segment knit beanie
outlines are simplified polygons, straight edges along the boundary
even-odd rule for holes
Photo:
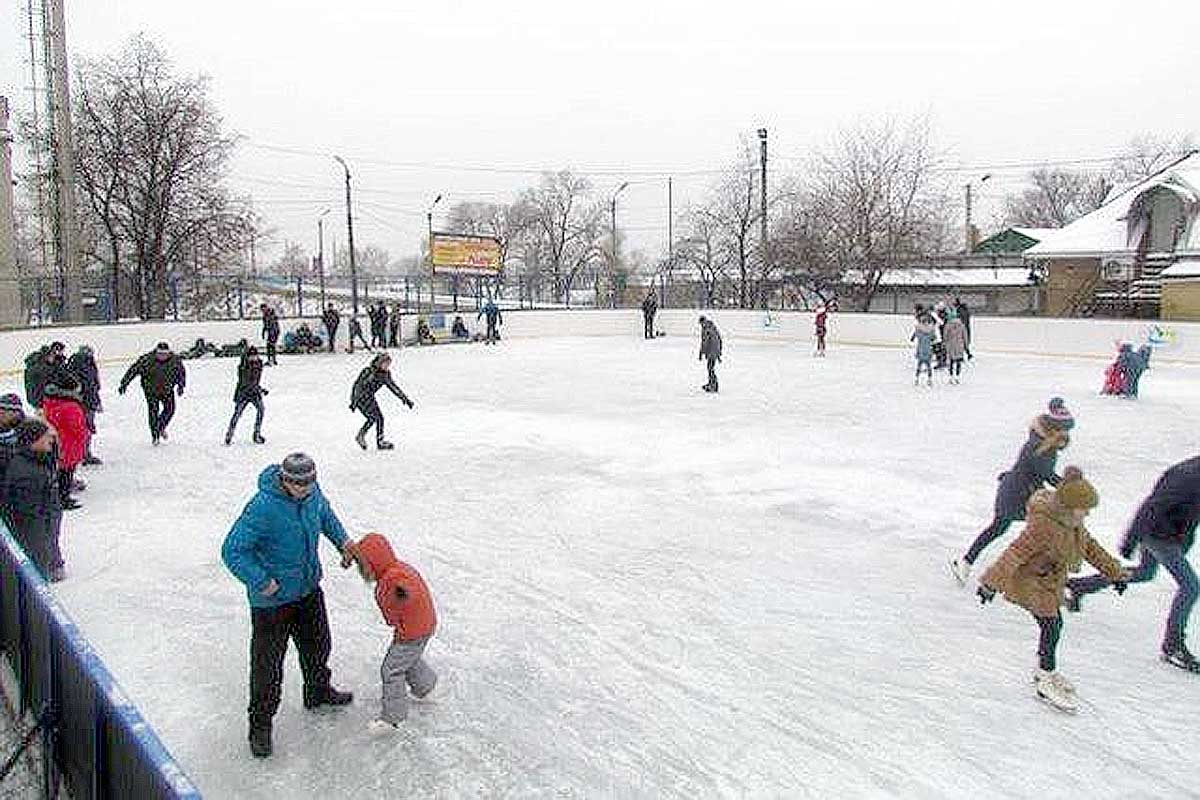
[[[0,396],[0,410],[23,412],[24,410],[22,402],[19,396],[13,392]]]
[[[1048,408],[1048,412],[1045,416],[1049,423],[1055,427],[1065,430],[1071,430],[1074,426],[1074,420],[1073,416],[1066,406],[1065,401],[1060,397],[1054,397],[1049,401]]]
[[[288,455],[280,464],[281,477],[291,483],[304,485],[316,482],[316,468],[314,460],[306,454],[299,452]]]
[[[28,418],[19,423],[16,429],[16,441],[19,447],[27,447],[42,437],[50,428],[44,421],[34,418]]]
[[[1069,509],[1090,509],[1098,505],[1099,499],[1095,488],[1083,476],[1081,471],[1075,467],[1069,467],[1064,470],[1063,480],[1056,490],[1056,496],[1060,504]]]

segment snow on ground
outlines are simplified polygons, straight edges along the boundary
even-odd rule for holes
[[[984,354],[969,365],[962,387],[912,388],[909,351],[845,347],[813,360],[805,343],[728,341],[720,396],[705,395],[693,337],[545,339],[403,351],[397,379],[418,403],[412,414],[381,393],[396,452],[360,452],[351,439],[360,419],[347,410],[349,385],[366,356],[285,357],[267,372],[267,447],[249,445],[250,411],[232,448],[219,444],[234,391],[234,360],[189,362],[188,390],[165,446],[150,448],[139,392],[116,397],[119,368],[108,369],[97,450],[105,459],[63,534],[70,579],[59,587],[70,611],[207,797],[943,797],[1184,796],[1198,791],[1200,681],[1157,662],[1158,641],[1174,584],[1164,575],[1119,597],[1105,592],[1067,619],[1059,667],[1078,684],[1085,708],[1071,719],[1031,699],[1037,632],[1028,614],[1003,602],[984,608],[951,581],[945,565],[989,520],[996,475],[1012,462],[1031,419],[1054,393],[1065,396],[1080,421],[1067,460],[1091,472],[1102,497],[1091,528],[1110,547],[1162,468],[1196,452],[1197,367],[1164,364],[1147,373],[1138,402],[1098,396],[1104,362]],[[244,593],[219,560],[219,546],[267,463],[301,447],[316,457],[323,487],[351,531],[382,531],[428,577],[442,621],[427,656],[442,682],[397,736],[379,742],[365,732],[379,701],[378,665],[389,641],[368,587],[323,544],[336,684],[357,692],[353,707],[318,716],[301,709],[299,665],[289,656],[273,759],[255,762],[247,751],[245,717],[249,624]]]

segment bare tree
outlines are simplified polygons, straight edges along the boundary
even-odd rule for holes
[[[1153,175],[1196,149],[1196,139],[1190,134],[1182,134],[1171,136],[1161,136],[1153,134],[1142,134],[1131,139],[1124,147],[1120,160],[1114,165],[1109,177],[1118,184],[1137,182]]]
[[[722,246],[720,226],[709,208],[699,208],[692,211],[685,216],[685,235],[676,245],[675,257],[678,262],[693,270],[699,280],[704,294],[703,305],[708,308],[717,305],[720,287],[729,280],[728,268],[730,251]]]
[[[1106,177],[1098,173],[1049,169],[1040,169],[1030,173],[1029,180],[1031,185],[1016,195],[1009,196],[1005,203],[1005,221],[1007,225],[1048,228],[1061,227],[1100,207],[1112,185]]]
[[[293,279],[309,276],[311,269],[311,263],[306,251],[302,246],[295,242],[288,240],[284,242],[284,250],[271,267],[272,271],[278,275]]]
[[[821,268],[836,275],[853,270],[860,278],[859,297],[863,310],[868,309],[886,271],[912,263],[941,250],[945,231],[946,189],[938,175],[940,159],[933,144],[929,121],[922,118],[901,125],[890,120],[879,123],[866,123],[841,131],[832,144],[815,157],[810,181],[811,211],[828,244],[822,249],[829,262]]]
[[[754,305],[757,285],[752,272],[752,258],[755,252],[754,235],[761,212],[759,201],[759,168],[749,147],[744,141],[739,159],[713,188],[704,212],[721,252],[719,260],[737,273],[738,295],[738,306],[745,309]]]
[[[141,36],[133,38],[119,56],[79,64],[76,112],[79,181],[86,224],[92,228],[90,255],[119,275],[127,262],[135,274],[137,310],[143,317],[161,318],[166,312],[169,282],[192,263],[200,244],[227,257],[243,247],[256,222],[246,202],[231,196],[225,184],[235,139],[223,131],[222,122],[211,101],[207,78],[177,76],[168,57],[153,43]]]
[[[520,215],[528,221],[527,236],[533,239],[526,245],[526,256],[532,255],[540,268],[549,272],[555,301],[569,304],[571,290],[581,273],[592,268],[603,259],[602,240],[602,208],[591,199],[591,187],[588,181],[567,171],[544,174],[539,186],[526,190],[520,198]]]

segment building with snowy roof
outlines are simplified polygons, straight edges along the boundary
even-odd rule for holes
[[[1195,267],[1200,257],[1200,152],[1193,151],[1153,176],[1111,192],[1101,207],[1061,229],[1043,232],[1043,238],[1024,252],[1025,258],[1046,271],[1044,313],[1057,316],[1162,317],[1176,319],[1200,319],[1200,275]]]

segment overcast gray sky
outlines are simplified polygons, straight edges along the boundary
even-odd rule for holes
[[[957,165],[977,165],[1113,155],[1134,134],[1200,132],[1200,10],[1190,2],[932,2],[883,3],[854,0],[817,4],[752,0],[716,3],[609,0],[602,2],[447,0],[421,4],[379,0],[206,0],[200,4],[156,0],[67,0],[68,46],[73,58],[111,54],[139,30],[163,46],[182,72],[207,74],[228,127],[247,137],[236,162],[235,185],[251,194],[280,235],[315,248],[316,216],[332,204],[337,238],[344,240],[340,168],[327,156],[281,154],[271,146],[345,155],[356,181],[356,242],[382,245],[395,256],[415,254],[424,229],[425,209],[437,193],[446,195],[439,210],[462,199],[506,199],[537,176],[502,170],[571,168],[588,173],[603,195],[622,183],[621,170],[644,172],[620,198],[620,225],[634,245],[656,258],[666,249],[666,174],[675,174],[677,209],[712,179],[696,171],[720,168],[735,156],[740,138],[767,126],[775,167],[793,170],[840,127],[861,119],[929,113],[939,143]],[[2,90],[19,110],[28,104],[24,0],[5,0],[0,15]],[[1019,172],[988,169],[996,177],[981,188],[984,203],[1016,185]]]

